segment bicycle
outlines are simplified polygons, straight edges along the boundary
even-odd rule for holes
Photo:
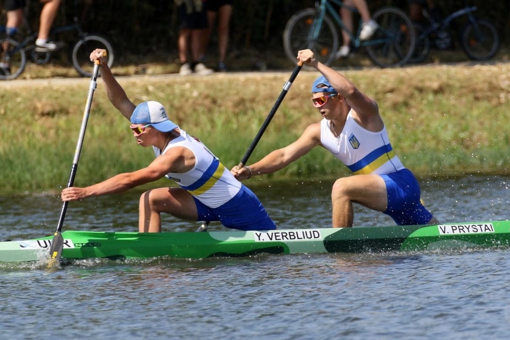
[[[63,48],[52,51],[37,52],[35,48],[35,41],[37,38],[37,32],[33,32],[27,22],[24,14],[24,25],[27,30],[27,34],[23,40],[19,42],[11,37],[6,37],[0,41],[0,51],[1,61],[10,67],[0,67],[0,80],[10,80],[15,79],[21,75],[26,67],[27,59],[26,53],[31,51],[31,60],[40,66],[49,62],[53,53],[59,53]],[[98,35],[84,32],[76,15],[72,24],[53,27],[50,32],[50,35],[57,35],[66,32],[76,32],[77,40],[72,41],[71,59],[73,67],[77,70],[79,74],[85,77],[91,77],[94,64],[90,62],[89,56],[91,51],[98,48],[106,49],[108,59],[107,64],[111,67],[114,61],[114,53],[112,45],[105,37]],[[5,26],[0,26],[0,34],[5,34],[6,30]]]
[[[357,8],[345,5],[341,0],[321,0],[315,2],[315,7],[302,10],[293,15],[287,23],[283,35],[284,49],[288,58],[295,64],[298,50],[311,49],[318,60],[324,64],[329,65],[336,59],[335,55],[339,47],[337,26],[344,30],[350,37],[355,49],[366,47],[370,58],[377,65],[381,67],[394,67],[404,65],[410,58],[413,52],[415,44],[415,38],[414,29],[411,21],[405,13],[398,8],[390,7],[383,8],[375,12],[372,18],[378,23],[379,27],[371,38],[365,41],[358,39],[362,26],[361,21],[356,35],[346,28],[336,8],[331,3],[347,8],[354,13],[358,13]]]
[[[433,40],[435,47],[441,50],[445,50],[451,47],[453,39],[449,28],[451,23],[456,19],[462,16],[467,16],[467,23],[460,32],[459,40],[464,51],[470,59],[481,61],[490,59],[499,51],[500,41],[496,27],[489,20],[475,18],[473,13],[477,11],[477,6],[469,6],[468,2],[464,0],[464,8],[456,11],[452,13],[442,20],[437,20],[429,11],[427,7],[422,8],[423,15],[428,21],[429,26],[425,27],[419,24],[415,24],[415,29],[417,36],[417,41],[414,53],[409,62],[419,63],[427,58],[431,48],[431,40]]]

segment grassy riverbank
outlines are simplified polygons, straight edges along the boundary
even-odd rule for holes
[[[510,135],[509,131],[510,85],[510,64],[497,64],[482,66],[429,66],[400,69],[373,69],[345,72],[361,89],[377,100],[395,149],[406,165],[420,176],[436,176],[466,173],[510,173]],[[66,186],[82,119],[90,79],[62,80],[1,83],[0,104],[0,155],[0,193],[53,191]],[[239,162],[274,104],[291,72],[275,73],[239,73],[217,74],[204,78],[170,76],[121,78],[120,81],[135,104],[148,99],[162,102],[167,108],[172,119],[184,129],[200,138],[216,153],[228,168]],[[95,95],[75,185],[87,185],[125,171],[132,171],[148,164],[153,158],[152,150],[137,146],[126,121],[113,108],[105,96],[103,84],[99,79]],[[320,116],[310,103],[310,86],[317,73],[301,71],[248,163],[254,162],[272,150],[286,145],[298,136],[308,124],[320,120]],[[271,178],[299,177],[306,178],[332,177],[347,174],[343,166],[324,150],[316,149],[309,155],[275,175]]]

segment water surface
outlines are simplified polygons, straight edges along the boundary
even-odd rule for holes
[[[262,255],[247,258],[191,260],[154,259],[121,261],[97,260],[78,261],[50,273],[41,264],[0,264],[0,323],[3,337],[15,339],[80,338],[135,339],[322,339],[342,338],[357,339],[507,339],[510,329],[510,298],[506,287],[510,271],[510,250],[407,254],[399,253],[377,254]],[[442,222],[509,219],[509,177],[479,177],[421,180],[424,202]],[[329,194],[332,183],[327,181],[291,181],[258,185],[253,181],[251,186],[281,228],[329,227],[331,211]],[[55,230],[62,203],[55,197],[41,194],[0,197],[0,239],[16,239],[49,235]],[[70,203],[63,230],[133,231],[137,229],[137,198],[141,192],[134,192]],[[356,206],[355,225],[393,225],[392,220],[382,214]],[[163,230],[194,231],[200,224],[176,220],[166,215]],[[210,230],[225,230],[219,225],[211,225]]]

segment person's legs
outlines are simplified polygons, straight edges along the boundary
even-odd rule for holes
[[[179,19],[180,23],[180,28],[177,45],[178,45],[178,54],[179,60],[181,64],[179,74],[184,76],[192,73],[191,63],[188,57],[190,40],[191,36],[191,29],[193,26],[193,19],[192,15],[188,13],[186,4],[181,4],[177,9]]]
[[[197,209],[198,220],[203,221],[220,221],[222,225],[228,228],[243,230],[273,230],[278,229],[257,197],[250,189],[243,185],[238,193],[228,201],[219,207],[213,208],[209,208],[195,198],[195,202]]]
[[[340,58],[347,57],[350,52],[350,37],[348,33],[344,30],[342,30],[343,45],[339,49],[336,54],[336,58]],[[353,34],[353,27],[352,12],[346,7],[342,6],[340,9],[340,14],[343,22],[346,28]],[[354,4],[352,0],[348,0],[344,2],[346,6],[353,6]]]
[[[7,11],[7,17],[6,28],[8,36],[10,36],[14,35],[15,31],[19,28],[22,22],[23,18],[23,8],[18,8],[18,9]]]
[[[366,40],[370,38],[374,34],[378,27],[377,23],[371,19],[371,16],[367,5],[365,0],[353,0],[355,3],[355,5],[359,12],[361,16],[363,24],[362,29],[360,33],[360,40]]]
[[[182,28],[179,33],[178,40],[178,50],[179,60],[181,64],[184,64],[188,62],[188,47],[189,39],[191,32],[191,30],[184,28]]]
[[[203,44],[204,39],[203,38],[204,35],[207,34],[207,28],[203,29],[191,29],[191,47],[192,63],[191,69],[196,73],[201,75],[205,75],[210,74],[214,72],[213,70],[208,68],[202,63],[200,61],[204,51]]]
[[[391,217],[399,225],[413,225],[438,224],[437,220],[429,210],[424,205],[421,199],[421,190],[418,181],[412,172],[407,169],[403,169],[397,172],[380,176],[385,182],[387,194],[387,207],[384,213]]]
[[[41,0],[41,3],[44,3],[41,13],[40,18],[40,24],[39,28],[38,39],[43,40],[48,40],[50,30],[52,26],[58,10],[61,0]]]
[[[356,175],[350,177],[340,178],[334,183],[331,196],[332,202],[332,225],[334,228],[345,227],[352,227],[354,215],[352,203],[357,203],[374,210],[384,212],[387,207],[387,194],[386,185],[383,179],[377,175]]]
[[[412,21],[419,22],[423,19],[422,12],[422,6],[420,3],[416,2],[411,2],[409,5],[409,16]]]
[[[63,43],[56,43],[49,40],[49,34],[60,5],[61,0],[40,0],[44,5],[41,11],[39,28],[38,37],[36,41],[36,51],[41,52],[50,51],[54,51],[62,47],[63,47]]]
[[[233,6],[229,4],[220,7],[218,15],[219,20],[218,21],[218,37],[219,59],[219,63],[224,65],[224,63],[227,51],[229,38],[229,29],[231,17],[232,16]]]
[[[192,195],[183,189],[179,188],[159,188],[150,190],[142,194],[139,203],[139,232],[161,232],[161,218],[160,214],[164,212],[182,219],[197,221],[198,215],[196,205]]]
[[[203,37],[205,33],[206,35],[207,30],[205,29],[192,29],[190,34],[191,36],[191,40],[190,44],[191,50],[191,54],[192,62],[197,64],[199,60],[202,55],[203,50],[202,45],[203,47]]]
[[[204,53],[205,49],[204,42],[206,38],[205,37],[208,33],[208,20],[207,11],[205,7],[203,7],[198,9],[190,15],[190,23],[189,27],[191,31],[190,36],[191,58],[191,70],[195,73],[202,75],[210,74],[214,72],[213,70],[208,68],[200,61]]]
[[[8,10],[7,13],[6,32],[8,37],[13,37],[16,33],[23,20],[23,8],[17,8],[12,10]],[[0,64],[0,72],[6,75],[11,73],[10,63],[5,57],[5,51],[9,48],[9,44],[6,40],[2,47],[1,57]]]
[[[435,12],[437,13],[437,9],[435,7],[433,0],[408,0],[409,6],[409,17],[412,21],[419,22],[423,21],[425,19],[423,15],[423,13],[424,9],[429,11],[431,14]],[[434,19],[436,21],[440,21],[435,18]]]
[[[351,0],[353,1],[355,6],[358,10],[361,16],[363,23],[367,23],[371,20],[371,16],[367,5],[365,0]]]
[[[191,64],[188,58],[188,48],[190,41],[191,34],[191,30],[186,28],[181,28],[178,38],[178,52],[179,58],[181,65],[179,72],[179,74],[184,76],[192,73]]]
[[[212,35],[216,18],[218,12],[209,10],[207,12],[208,22],[208,26],[207,31],[203,36],[203,45],[202,58],[205,54],[205,52],[209,44],[211,35]]]

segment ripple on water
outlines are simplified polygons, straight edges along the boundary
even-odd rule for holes
[[[510,273],[510,255],[506,250],[479,251],[466,249],[461,251],[416,253],[293,255],[259,255],[247,258],[192,260],[157,259],[114,261],[100,259],[72,262],[50,273],[43,264],[0,264],[0,294],[2,298],[0,321],[4,338],[47,338],[62,337],[124,339],[171,339],[205,338],[210,339],[330,339],[343,337],[349,339],[506,339],[510,313],[510,299],[504,284]],[[508,218],[508,178],[495,176],[488,178],[470,177],[455,179],[421,181],[424,199],[427,205],[441,221],[465,221]],[[324,182],[319,189],[315,183],[285,183],[252,187],[278,224],[290,228],[306,228],[330,225],[329,183]],[[3,240],[50,235],[55,229],[62,203],[58,199],[46,196],[0,197],[0,230]],[[67,213],[64,229],[136,231],[139,191],[131,193],[73,203]],[[356,225],[386,225],[393,223],[383,215],[356,206]],[[163,223],[166,230],[194,231],[198,225],[166,216]]]

